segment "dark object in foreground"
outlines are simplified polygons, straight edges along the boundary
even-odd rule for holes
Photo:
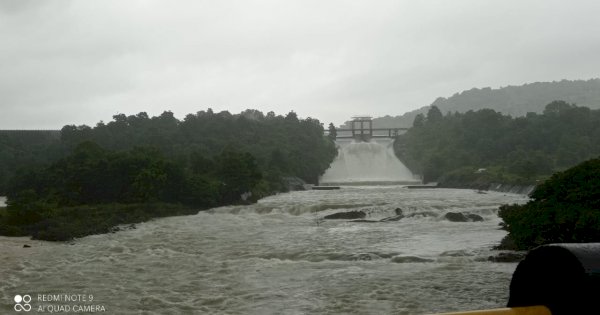
[[[600,294],[600,243],[574,243],[572,244],[551,244],[538,247],[530,251],[524,260],[520,262],[512,277],[508,307],[543,305],[548,307],[554,315],[576,314],[580,315],[587,314],[600,314],[600,309],[596,300]]]
[[[600,293],[600,243],[562,243],[539,246],[530,251],[517,267],[512,277],[508,304],[508,308],[462,312],[443,313],[438,315],[554,315],[591,315],[600,313],[600,304],[596,301]]]

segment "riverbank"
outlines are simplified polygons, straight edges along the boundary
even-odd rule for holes
[[[197,214],[200,209],[184,206],[179,204],[161,203],[124,204],[113,203],[115,204],[89,205],[57,208],[51,210],[47,217],[31,224],[16,224],[6,209],[0,212],[0,235],[7,236],[30,236],[35,240],[58,241],[67,241],[77,238],[95,234],[101,234],[113,232],[126,228],[135,228],[135,224],[162,217]]]
[[[465,168],[453,171],[442,176],[438,181],[438,187],[445,188],[471,189],[485,191],[493,191],[529,195],[534,189],[536,185],[544,181],[546,178],[524,178],[516,175],[503,172],[496,170],[485,170],[487,169],[474,170],[470,168]]]
[[[36,211],[41,212],[43,217],[35,219],[34,223],[23,222],[23,218],[27,217],[27,214],[20,213],[12,216],[6,205],[6,197],[0,197],[0,236],[20,237],[29,236],[34,240],[57,241],[66,241],[90,235],[110,233],[124,229],[135,228],[135,224],[148,221],[157,218],[196,214],[200,211],[208,209],[207,207],[193,207],[180,204],[160,202],[146,203],[120,203],[85,205],[69,207],[53,207],[49,205],[41,205],[44,210],[36,209]],[[289,191],[304,190],[305,182],[296,177],[288,177],[283,179],[284,187]],[[256,202],[255,195],[230,205],[249,204]],[[271,191],[260,196],[262,198],[281,193],[276,191]]]
[[[446,182],[441,182],[443,183],[438,183],[437,187],[442,188],[472,189],[480,191],[491,191],[511,193],[524,195],[528,195],[535,189],[536,185],[522,185],[518,184],[496,183],[488,183],[470,182],[460,183],[452,182],[450,183]]]

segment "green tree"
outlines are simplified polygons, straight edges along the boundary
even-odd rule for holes
[[[442,120],[443,118],[442,112],[440,110],[437,106],[433,105],[434,106],[431,106],[427,113],[427,122],[432,123],[438,122]]]
[[[564,101],[554,101],[545,106],[544,112],[543,110],[544,115],[559,115],[568,111],[576,107],[574,104],[570,104]]]
[[[231,151],[224,151],[216,158],[217,164],[216,176],[221,180],[222,195],[225,203],[236,202],[241,199],[242,194],[251,192],[261,179],[262,175],[253,156],[247,152],[243,153]]]
[[[425,122],[425,118],[423,114],[420,113],[415,116],[413,123],[413,127],[417,127],[415,128],[421,127],[423,126]]]
[[[333,141],[335,141],[337,137],[337,131],[333,123],[330,123],[328,127],[328,131],[329,131],[328,137]]]

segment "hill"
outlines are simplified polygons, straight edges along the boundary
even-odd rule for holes
[[[474,88],[455,94],[448,98],[442,97],[437,98],[432,104],[399,116],[386,116],[373,119],[373,126],[379,128],[410,127],[418,114],[426,114],[431,106],[437,106],[442,113],[453,112],[463,113],[468,111],[489,108],[502,114],[514,117],[524,116],[529,112],[542,113],[545,106],[555,100],[561,100],[592,109],[600,109],[600,79],[591,79],[589,80],[565,80],[549,82],[539,82],[516,86],[510,86],[493,89],[488,87],[482,88]]]

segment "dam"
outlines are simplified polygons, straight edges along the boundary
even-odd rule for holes
[[[338,155],[320,179],[320,185],[386,185],[418,184],[422,182],[395,156],[393,146],[393,139],[380,139],[376,140],[372,139],[368,142],[358,141],[345,139],[335,140],[338,147]]]
[[[406,130],[402,128],[373,128],[371,117],[367,116],[355,116],[351,122],[351,129],[336,129],[335,141],[338,151],[338,155],[320,179],[319,185],[399,185],[420,184],[421,180],[410,171],[395,155],[393,144],[399,130]]]

